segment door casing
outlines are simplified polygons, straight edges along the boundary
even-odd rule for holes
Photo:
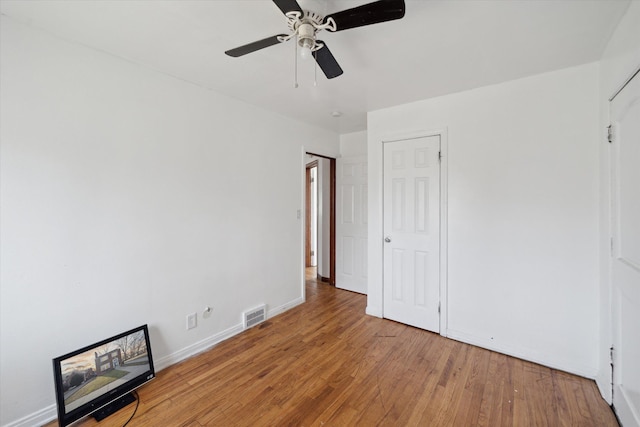
[[[329,254],[330,264],[330,272],[329,277],[317,277],[320,279],[327,282],[335,287],[335,252],[336,238],[335,233],[336,225],[335,220],[336,212],[336,159],[332,157],[310,152],[303,151],[306,160],[306,155],[310,155],[321,158],[328,159],[329,163],[330,206],[329,210],[330,218]],[[304,265],[307,266],[307,232],[308,228],[307,209],[307,188],[306,163],[305,161],[304,189],[305,211],[304,231],[303,254]],[[320,183],[318,183],[317,191],[320,192]]]

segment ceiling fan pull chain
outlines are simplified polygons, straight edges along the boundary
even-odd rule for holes
[[[298,88],[298,57],[297,48],[298,44],[297,42],[293,44],[295,45],[294,50],[294,88]]]
[[[318,66],[317,61],[314,61],[314,87],[317,87],[317,70]],[[314,60],[316,57],[316,52],[314,52]]]

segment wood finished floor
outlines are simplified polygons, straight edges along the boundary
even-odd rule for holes
[[[593,381],[441,337],[435,334],[390,321],[365,315],[366,296],[343,291],[312,279],[307,281],[307,302],[260,325],[222,343],[210,350],[159,372],[156,379],[139,390],[140,406],[129,426],[476,426],[618,426],[610,408],[601,397]],[[78,426],[123,426],[136,405],[132,404],[98,424],[91,417],[81,421]]]

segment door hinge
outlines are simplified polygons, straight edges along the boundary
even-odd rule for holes
[[[439,151],[438,154],[438,159],[440,163],[442,156],[442,155],[441,151]]]
[[[439,303],[438,306],[438,314],[442,313],[441,312],[441,303]]]
[[[315,256],[315,253],[312,249],[310,252],[310,256]]]
[[[613,343],[610,348],[610,353],[611,381],[610,386],[611,384],[611,396],[613,402],[615,390],[615,377],[614,373],[615,367],[614,352],[614,348]]]
[[[611,125],[610,124],[607,128],[607,139],[609,143],[612,143],[614,138],[613,126]]]
[[[614,253],[614,241],[613,237],[610,237],[610,253],[612,257]]]
[[[614,362],[614,347],[615,346],[611,345],[610,350],[610,363],[613,368]]]

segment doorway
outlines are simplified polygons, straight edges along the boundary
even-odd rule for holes
[[[317,279],[335,286],[335,193],[336,159],[318,154],[306,152],[305,212],[305,268],[315,265],[317,269]]]
[[[318,198],[317,193],[318,160],[314,160],[306,164],[306,183],[305,217],[306,221],[305,238],[305,268],[317,267],[317,246],[318,205],[317,202]]]

